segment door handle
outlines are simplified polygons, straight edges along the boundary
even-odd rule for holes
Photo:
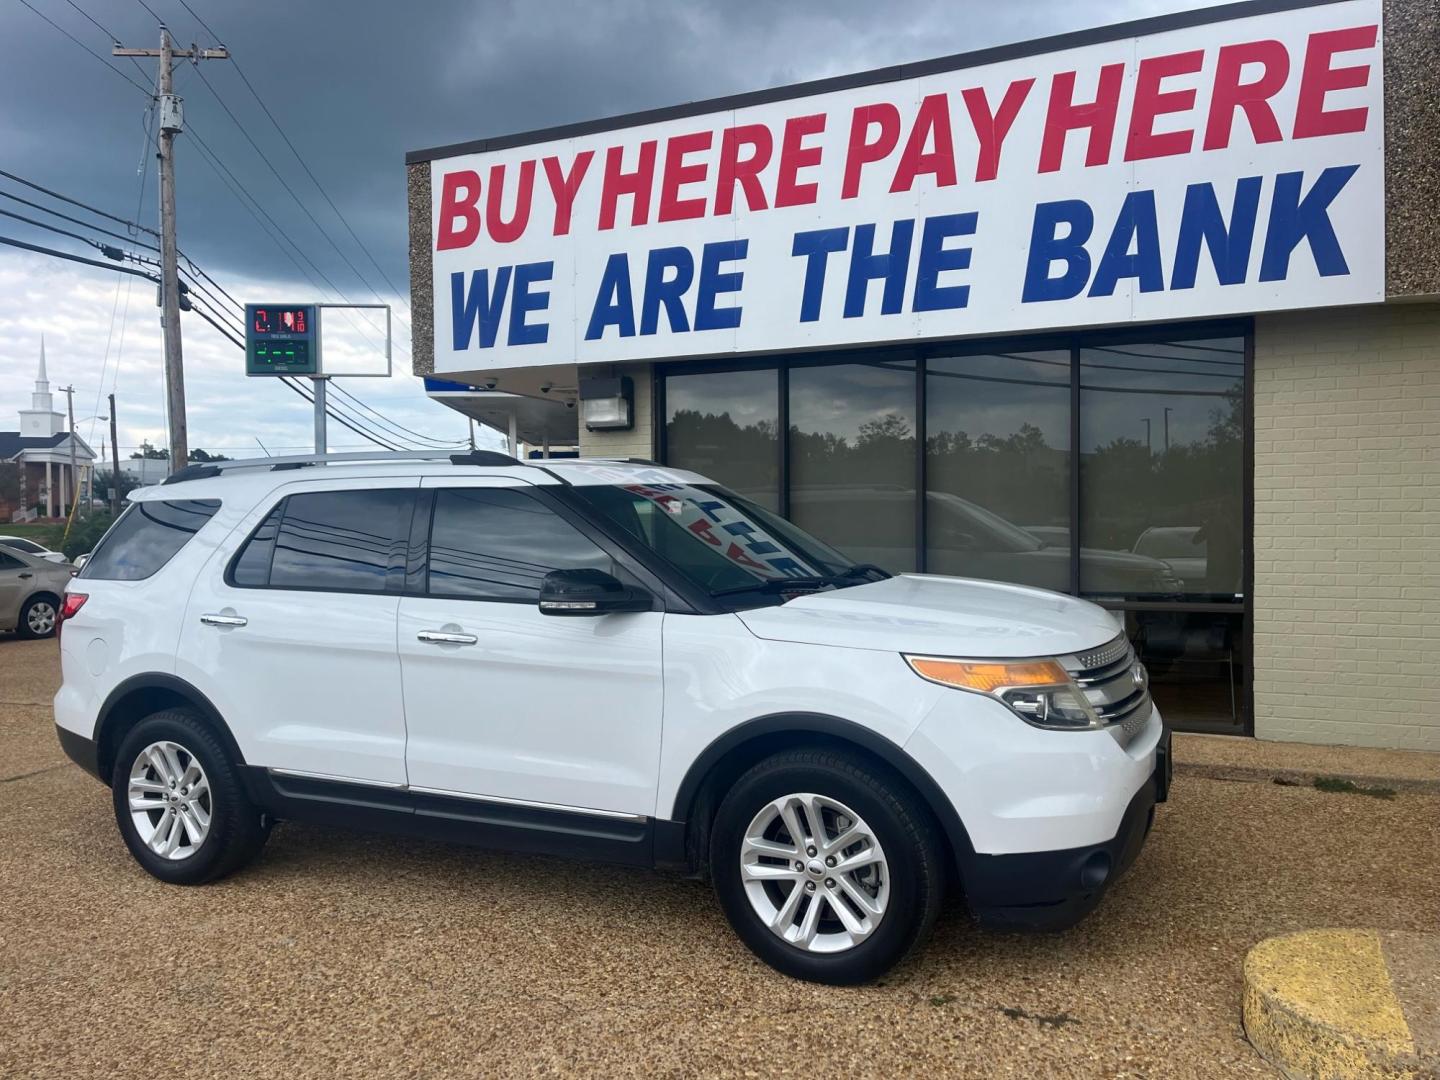
[[[474,645],[478,643],[478,637],[471,634],[426,630],[417,633],[417,638],[420,642],[435,644]]]
[[[200,616],[200,620],[203,624],[228,627],[245,627],[249,621],[243,616],[214,613],[207,613]]]
[[[29,579],[34,577],[33,573],[28,571],[24,571],[17,575],[19,579]]]

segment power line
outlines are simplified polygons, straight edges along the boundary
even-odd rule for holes
[[[111,262],[104,262],[86,258],[50,248],[25,242],[11,237],[0,236],[0,243],[29,251],[48,255],[78,263],[144,278],[159,284],[159,278],[144,271]]]
[[[138,83],[124,72],[87,46],[72,34],[56,23],[26,0],[18,0],[22,5],[31,11],[85,52],[97,60],[110,70],[147,96],[152,96],[152,91]]]
[[[301,211],[365,288],[369,289],[376,299],[383,302],[383,298],[379,292],[341,249],[328,232],[309,209],[271,161],[227,103],[216,90],[201,70],[197,68],[196,72],[199,78],[285,191]]]
[[[157,231],[91,206],[78,200],[54,191],[10,172],[0,169],[0,177],[6,178],[71,205],[77,206],[99,216],[158,237]]]
[[[55,217],[129,243],[134,243],[152,250],[159,250],[157,245],[129,236],[125,236],[97,225],[59,212],[6,191],[0,191],[0,196]]]

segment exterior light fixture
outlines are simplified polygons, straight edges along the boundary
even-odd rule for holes
[[[605,378],[583,378],[579,380],[579,392],[582,418],[588,431],[633,429],[634,418],[633,401],[633,381],[627,376]]]

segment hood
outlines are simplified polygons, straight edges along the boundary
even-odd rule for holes
[[[1121,628],[1113,616],[1094,604],[1054,592],[982,580],[905,573],[882,581],[798,597],[782,605],[739,612],[738,617],[755,636],[768,640],[948,656],[991,658],[1061,655],[1092,648],[1113,639]]]

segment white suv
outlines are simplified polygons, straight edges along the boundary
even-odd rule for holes
[[[886,572],[851,560],[777,516],[695,474],[647,463],[588,460],[529,463],[485,451],[447,459],[368,454],[191,466],[161,486],[140,490],[69,589],[62,612],[63,685],[54,701],[59,738],[70,757],[111,787],[120,834],[148,872],[177,885],[211,881],[255,857],[275,820],[304,820],[635,864],[678,866],[709,877],[736,932],[764,960],[791,976],[854,984],[885,972],[925,936],[950,885],[983,922],[1060,927],[1082,916],[1135,857],[1169,783],[1168,735],[1148,693],[1145,673],[1112,615],[1082,600],[1002,583]]]

